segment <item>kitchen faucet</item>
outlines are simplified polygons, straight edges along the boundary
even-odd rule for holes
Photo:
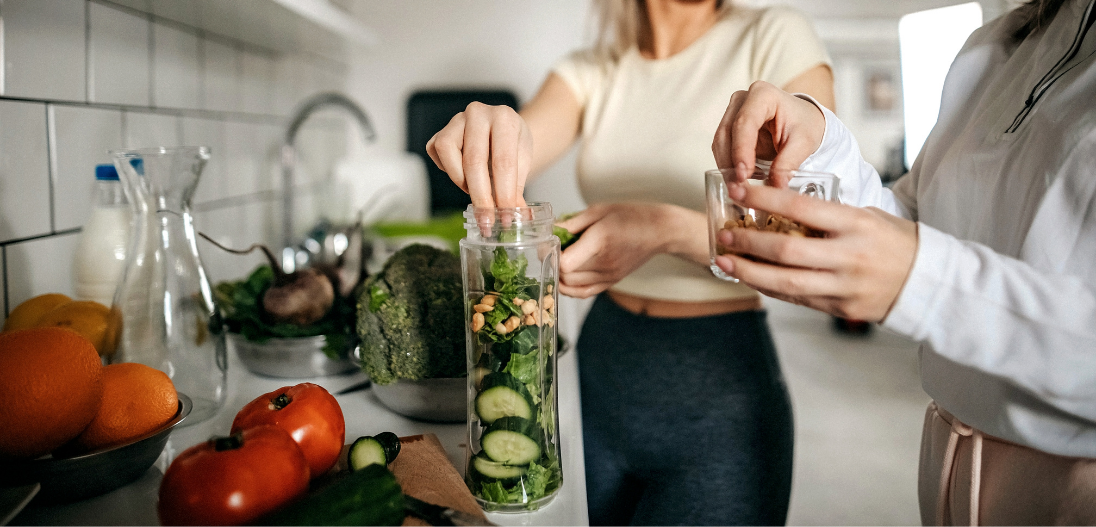
[[[304,101],[293,115],[287,130],[281,152],[283,204],[283,232],[282,267],[285,272],[293,272],[296,267],[296,252],[293,247],[293,182],[297,158],[295,144],[296,136],[304,122],[317,110],[332,106],[345,109],[360,125],[363,137],[367,142],[375,139],[376,135],[370,120],[362,108],[346,96],[335,92],[327,92],[317,94]]]

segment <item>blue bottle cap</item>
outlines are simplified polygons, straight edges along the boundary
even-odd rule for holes
[[[113,164],[101,164],[96,166],[96,179],[103,181],[119,181],[119,176],[115,167]]]

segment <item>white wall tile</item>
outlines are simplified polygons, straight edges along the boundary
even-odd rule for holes
[[[73,296],[73,260],[79,235],[74,233],[69,235],[48,237],[6,246],[8,301],[9,309],[34,296],[49,293],[60,293]]]
[[[273,114],[288,116],[304,98],[304,92],[301,87],[302,81],[302,76],[297,57],[289,54],[282,54],[275,60],[275,70]]]
[[[203,75],[203,104],[205,109],[219,111],[239,111],[239,107],[241,85],[240,74],[241,70],[238,50],[219,41],[205,39],[203,43],[204,54]]]
[[[92,108],[50,105],[52,131],[51,138],[54,142],[51,149],[54,192],[55,229],[59,231],[82,226],[87,220],[92,204],[89,198],[94,192],[95,165],[113,163],[107,150],[124,148],[121,111]]]
[[[178,146],[182,145],[180,130],[180,120],[177,116],[137,112],[123,112],[123,132],[125,136],[126,148],[144,148],[164,146]]]
[[[227,159],[224,135],[224,123],[217,120],[186,117],[182,119],[182,126],[183,134],[182,143],[191,146],[207,146],[210,150],[210,159],[203,171],[193,201],[194,205],[201,204],[221,198],[225,196],[227,186],[225,164]]]
[[[156,15],[193,27],[202,27],[200,10],[197,2],[191,1],[169,0],[152,0],[152,10]]]
[[[44,104],[12,101],[0,101],[0,240],[5,240],[49,233],[51,229],[50,202],[46,122],[46,108]]]
[[[90,25],[89,43],[90,47],[89,101],[146,106],[150,105],[149,52],[149,19],[136,16],[95,3],[89,3]]]
[[[85,2],[69,0],[6,0],[3,4],[4,95],[9,96],[59,100],[82,101],[86,99],[86,78]]]
[[[273,57],[250,52],[242,52],[241,57],[241,110],[246,112],[270,114],[273,101],[273,88],[275,76],[274,61]]]
[[[211,237],[219,243],[231,248],[244,249],[254,243],[271,243],[264,235],[263,228],[264,219],[269,215],[269,205],[263,202],[254,202],[235,207],[196,213],[194,223],[196,229]],[[199,240],[198,244],[200,256],[211,282],[215,283],[228,280],[235,280],[245,277],[256,267],[267,262],[266,258],[257,250],[247,255],[236,255],[225,252],[204,240]]]
[[[272,126],[248,123],[226,122],[225,127],[226,159],[225,196],[240,196],[274,188],[277,171],[275,165],[278,159],[277,154],[280,147],[280,129]]]
[[[199,38],[194,34],[174,27],[153,23],[153,103],[156,107],[199,109],[199,96],[201,88],[201,71],[199,59]]]

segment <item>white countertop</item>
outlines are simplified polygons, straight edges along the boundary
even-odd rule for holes
[[[241,407],[258,396],[281,387],[306,381],[320,384],[333,393],[363,381],[366,376],[357,374],[306,379],[283,379],[260,377],[249,373],[234,355],[230,353],[228,397],[224,407],[212,419],[175,430],[157,464],[136,481],[104,495],[69,504],[42,507],[30,506],[12,521],[11,525],[157,525],[156,504],[159,484],[164,468],[180,452],[215,435],[227,435],[234,415]],[[559,408],[564,484],[553,501],[538,511],[516,514],[487,513],[490,520],[501,525],[588,525],[588,521],[578,387],[576,353],[570,352],[558,358]],[[465,459],[465,425],[428,423],[409,419],[389,411],[368,389],[338,396],[346,421],[347,439],[389,431],[401,436],[429,433],[436,434],[457,470],[463,475]]]

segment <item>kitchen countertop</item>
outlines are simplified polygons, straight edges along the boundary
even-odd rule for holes
[[[164,451],[154,466],[136,481],[104,495],[69,504],[39,507],[32,504],[11,521],[11,525],[157,525],[156,499],[163,470],[178,453],[215,435],[226,435],[236,412],[245,404],[260,395],[284,386],[306,381],[320,384],[333,393],[362,381],[366,378],[362,373],[306,379],[284,379],[261,377],[250,373],[234,354],[230,354],[228,395],[224,407],[211,419],[174,430]],[[553,501],[538,511],[516,514],[488,513],[489,520],[500,525],[587,525],[588,521],[578,387],[576,353],[564,353],[558,360],[559,408],[564,484]],[[463,476],[464,471],[465,425],[429,423],[406,418],[389,410],[368,389],[337,396],[345,416],[347,440],[388,430],[402,436],[430,433],[437,435],[450,460]]]

